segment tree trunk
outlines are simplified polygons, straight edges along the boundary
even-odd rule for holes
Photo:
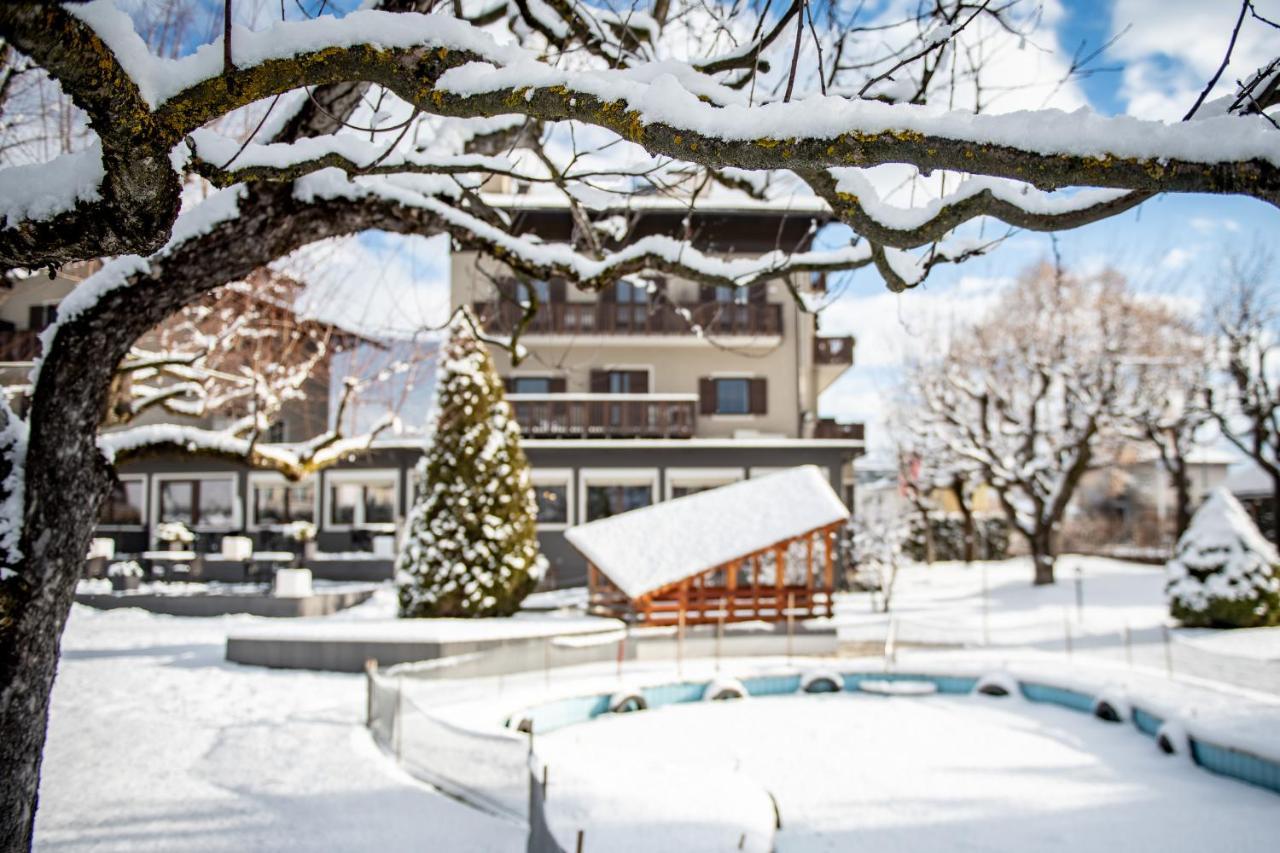
[[[1034,586],[1049,585],[1055,583],[1054,570],[1055,556],[1053,552],[1051,539],[1052,529],[1049,525],[1037,529],[1029,539],[1034,568]]]
[[[1185,532],[1189,526],[1191,517],[1190,477],[1188,476],[1185,459],[1178,457],[1174,462],[1171,473],[1175,492],[1175,543]]]
[[[967,564],[972,563],[975,557],[975,522],[972,508],[965,499],[963,486],[952,487],[956,497],[958,509],[962,517],[962,531],[963,535],[962,554],[963,561]]]
[[[1273,477],[1272,517],[1271,522],[1271,541],[1280,545],[1280,477]]]
[[[922,506],[918,508],[923,524],[925,561],[927,565],[932,565],[935,561],[936,557],[936,553],[934,537],[934,531],[931,522],[931,517],[929,511]]]

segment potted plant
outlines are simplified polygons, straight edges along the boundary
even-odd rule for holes
[[[283,531],[286,537],[301,544],[301,557],[304,562],[314,559],[316,551],[316,540],[317,530],[316,525],[309,521],[299,520],[290,523],[284,526]]]
[[[114,591],[138,590],[144,573],[142,567],[138,562],[130,560],[111,563],[107,570],[107,574]]]
[[[169,549],[173,551],[186,550],[195,540],[195,534],[182,522],[166,522],[158,525],[156,531],[156,536],[159,541],[168,543]]]

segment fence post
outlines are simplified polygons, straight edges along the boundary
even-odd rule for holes
[[[584,829],[579,829],[577,833],[576,846],[576,853],[583,853],[584,847]]]
[[[720,665],[723,635],[725,624],[725,615],[722,611],[717,621],[717,625],[715,641],[715,670],[717,674],[720,672]]]
[[[549,689],[550,683],[550,667],[551,645],[551,638],[547,637],[543,639],[544,647],[544,687]]]
[[[366,728],[371,728],[373,719],[374,691],[374,679],[377,667],[377,663],[376,659],[370,658],[365,660],[366,690]]]
[[[891,617],[885,643],[884,652],[884,668],[886,672],[890,669],[891,664],[896,663],[896,645],[897,623],[896,617]]]
[[[394,742],[397,764],[401,764],[402,754],[403,726],[403,676],[398,676],[397,681],[397,688],[395,714],[393,719],[394,727]]]
[[[983,646],[990,646],[989,613],[989,602],[988,579],[987,563],[985,560],[980,563],[981,581],[981,604],[982,628]]]
[[[1125,654],[1127,666],[1131,668],[1133,666],[1132,645],[1132,634],[1130,626],[1126,622],[1123,632],[1123,641],[1125,650]]]
[[[629,631],[629,627],[624,624],[623,631],[623,635],[619,640],[616,664],[616,671],[617,679],[621,681],[623,673],[623,663],[625,658],[626,644]]]
[[[678,613],[677,636],[677,678],[683,678],[683,661],[685,622],[685,613],[683,607]]]
[[[1073,647],[1069,611],[1064,607],[1064,618],[1063,622],[1064,628],[1064,645],[1066,656],[1070,659],[1073,653]]]
[[[1172,679],[1174,674],[1171,644],[1171,635],[1167,624],[1161,626],[1163,644],[1166,670],[1167,676]]]

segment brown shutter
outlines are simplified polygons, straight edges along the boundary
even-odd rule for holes
[[[756,304],[761,304],[767,302],[767,284],[762,283],[758,283],[749,286],[748,302]]]
[[[704,303],[712,303],[716,301],[716,289],[713,285],[699,284],[699,302]]]
[[[704,377],[699,379],[699,399],[700,404],[699,413],[702,415],[710,415],[715,413],[716,407],[716,388],[714,380],[710,378]]]
[[[553,278],[548,281],[549,287],[549,297],[551,302],[556,303],[562,303],[566,301],[566,281],[562,278]]]
[[[506,393],[513,393],[514,389],[515,381],[513,377],[502,377],[503,385]]]
[[[605,303],[616,303],[617,301],[616,284],[605,288],[599,294],[599,301]]]
[[[631,393],[645,394],[649,392],[649,378],[647,370],[630,371],[629,388]]]
[[[589,384],[589,389],[591,393],[607,393],[609,390],[609,380],[607,371],[594,369],[590,371]]]
[[[749,408],[751,414],[767,414],[767,380],[762,378],[758,378],[749,380]]]
[[[549,389],[550,393],[565,393],[567,389],[565,377],[552,377],[549,381]]]

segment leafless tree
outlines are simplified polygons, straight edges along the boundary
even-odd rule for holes
[[[1225,380],[1208,394],[1209,408],[1223,435],[1259,467],[1271,479],[1273,488],[1271,538],[1280,542],[1280,378],[1277,374],[1280,339],[1280,313],[1272,280],[1272,265],[1269,253],[1260,251],[1249,255],[1234,255],[1227,259],[1226,285],[1210,307],[1210,322],[1215,333]]]

